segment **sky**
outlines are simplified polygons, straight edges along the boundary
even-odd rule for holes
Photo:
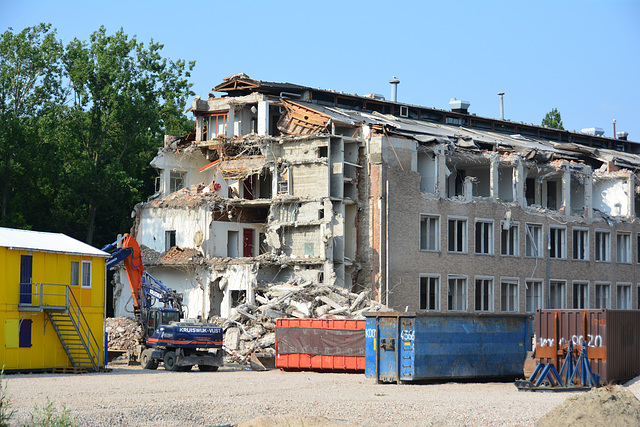
[[[197,62],[191,80],[195,94],[204,97],[227,76],[242,72],[257,80],[292,83],[362,95],[374,93],[390,98],[390,78],[398,76],[398,102],[448,110],[451,97],[470,101],[469,112],[485,117],[500,118],[499,92],[504,92],[505,119],[539,125],[546,113],[557,107],[567,130],[600,127],[612,138],[614,118],[617,131],[629,131],[629,140],[640,142],[640,0],[470,1],[333,1],[200,1],[182,2],[161,0],[147,1],[0,0],[0,33],[12,28],[15,33],[42,22],[50,22],[65,45],[75,38],[86,41],[103,24],[110,35],[123,28],[126,34],[146,44],[151,40],[164,44],[163,57]]]

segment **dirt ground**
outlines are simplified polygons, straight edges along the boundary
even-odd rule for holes
[[[420,425],[531,426],[544,415],[576,392],[550,393],[519,392],[513,383],[443,383],[411,385],[378,384],[361,374],[268,371],[262,372],[248,371],[239,366],[227,366],[216,372],[168,372],[161,368],[156,371],[143,370],[138,366],[111,365],[112,372],[79,375],[59,374],[25,374],[7,375],[8,393],[12,400],[12,408],[17,410],[11,425],[20,425],[28,420],[35,405],[45,406],[48,398],[57,408],[66,407],[80,425],[105,426],[146,425],[169,426],[186,426],[255,425],[355,425],[368,426],[391,425]],[[626,388],[639,397],[640,382],[636,381]]]

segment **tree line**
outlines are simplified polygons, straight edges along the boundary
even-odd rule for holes
[[[194,94],[189,79],[195,63],[164,58],[161,54],[163,45],[151,41],[146,45],[120,30],[110,35],[102,26],[85,41],[74,39],[65,46],[58,38],[50,24],[40,24],[15,33],[11,27],[0,36],[0,226],[64,233],[98,247],[114,240],[117,234],[128,231],[132,224],[131,213],[133,206],[153,194],[156,174],[149,164],[163,143],[165,134],[183,135],[193,129],[193,124],[183,113],[185,105]]]

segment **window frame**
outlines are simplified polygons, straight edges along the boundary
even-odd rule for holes
[[[171,170],[169,173],[169,193],[173,193],[182,189],[186,188],[187,176],[187,171]],[[182,186],[178,187],[177,183],[181,182]]]
[[[468,254],[468,219],[465,217],[449,216],[447,223],[447,243],[448,253],[463,254]],[[462,248],[457,248],[459,227],[456,225],[462,221],[462,230],[463,235],[461,240]],[[456,224],[454,228],[455,230],[455,235],[456,239],[454,240],[451,239],[451,226],[452,222]],[[452,251],[452,241],[454,248]]]
[[[633,308],[632,301],[632,282],[616,282],[616,309],[629,310]],[[621,294],[620,292],[621,288],[625,288],[625,304],[620,304],[621,300]],[[625,305],[625,307],[621,307],[621,305]]]
[[[494,277],[488,276],[474,276],[474,311],[479,312],[494,312]],[[478,300],[478,289],[479,281],[484,282],[489,282],[488,291],[488,298],[480,298],[482,299]],[[484,286],[487,283],[481,283],[483,296],[485,295],[485,291]],[[484,306],[485,299],[487,299],[488,307],[482,308],[483,304]],[[479,301],[481,308],[478,308]]]
[[[425,252],[440,252],[440,237],[441,233],[440,226],[440,215],[424,214],[420,214],[419,246],[419,250]],[[431,220],[435,220],[435,232],[436,236],[434,238],[434,248],[429,248],[429,231],[430,229],[428,225],[425,227],[426,233],[426,244],[424,249],[423,246],[423,224],[427,223]]]
[[[589,304],[589,281],[579,280],[573,280],[572,283],[572,309],[589,309],[590,305]],[[584,289],[581,295],[583,302],[582,306],[578,306],[577,301],[575,301],[579,298],[576,298],[578,295],[576,291],[578,287],[583,287],[584,285]]]
[[[506,313],[515,313],[519,312],[519,278],[513,277],[500,277],[500,311]],[[505,285],[508,289],[506,289],[510,292],[511,288],[515,289],[515,293],[513,295],[509,292],[507,296],[507,307],[505,307],[505,297],[504,293],[505,289]],[[512,303],[514,307],[509,307]]]
[[[542,258],[543,254],[543,238],[544,228],[543,224],[533,223],[525,223],[525,232],[526,236],[525,241],[525,257],[530,258]],[[537,244],[537,249],[535,254],[529,254],[529,249],[533,249],[533,247],[530,247],[530,242],[534,244],[533,239],[535,236],[530,232],[531,228],[539,228],[539,234],[537,237],[535,244]]]
[[[525,279],[525,312],[529,313],[533,313],[538,309],[544,309],[544,296],[545,292],[544,281],[541,279]],[[535,285],[539,286],[540,295],[536,298],[535,294],[533,294],[533,287],[530,287],[530,285]],[[538,299],[539,304],[532,304],[537,299]],[[529,304],[530,300],[532,303]],[[531,309],[528,307],[531,306]]]
[[[466,312],[468,305],[467,299],[468,295],[468,276],[460,275],[447,275],[447,307],[448,311],[459,312]],[[453,296],[451,290],[451,283],[452,279],[456,281],[461,280],[462,282],[462,297],[460,300],[462,304],[462,308],[458,308],[456,303],[458,299],[457,296],[457,282],[454,286],[454,291]],[[452,308],[455,303],[456,308]]]
[[[69,275],[70,279],[70,286],[79,286],[81,282],[81,260],[71,260],[70,263],[70,271]],[[74,264],[75,266],[75,275],[74,272]]]
[[[173,230],[165,230],[165,252],[167,252],[172,248],[177,245],[176,241],[177,237],[177,234],[175,229],[171,229]]]
[[[589,229],[581,227],[572,227],[572,259],[576,261],[590,261],[589,240]],[[582,239],[581,238],[582,242],[584,257],[582,258],[577,257],[576,248],[577,242],[576,235],[577,233],[581,234],[584,233],[585,235]]]
[[[434,274],[420,274],[419,291],[419,309],[425,311],[440,311],[440,290],[441,276]],[[429,308],[429,300],[430,292],[427,292],[426,303],[424,308],[423,305],[423,279],[428,279],[427,288],[429,291],[432,284],[430,280],[435,279],[435,287],[436,289],[434,302],[435,306],[434,308]]]
[[[494,255],[494,246],[495,248],[494,239],[494,220],[492,219],[477,218],[475,222],[474,233],[474,253],[477,255]],[[481,248],[480,249],[485,249],[485,251],[479,251],[479,242],[478,235],[479,233],[478,226],[482,224],[483,228],[480,230],[480,234],[484,233],[487,237],[487,248]],[[489,229],[487,232],[483,227],[487,225]],[[484,239],[481,240],[484,246]]]
[[[567,259],[567,228],[563,226],[562,227],[556,226],[550,226],[549,231],[549,258],[556,259]],[[551,242],[551,236],[555,231],[561,235],[556,237],[556,242],[560,245],[559,248],[561,252],[560,257],[556,252],[555,256],[551,250],[554,249]],[[557,248],[555,248],[557,253]]]
[[[593,303],[595,309],[611,309],[611,282],[595,282],[594,285],[594,305]],[[599,295],[601,289],[606,289],[606,298],[604,307],[599,304],[602,300],[602,295]]]
[[[549,309],[567,309],[567,281],[560,279],[549,279]],[[553,297],[557,294],[552,291],[552,288],[557,290],[557,287],[554,285],[561,285],[561,294],[560,307],[556,307],[556,305]]]
[[[631,251],[631,232],[625,231],[616,231],[616,263],[621,264],[631,264],[631,258],[632,260]],[[621,245],[620,244],[620,237],[624,237],[622,236],[626,237],[626,241],[625,250],[626,256],[624,260],[621,260],[621,253],[624,253],[620,249]]]
[[[92,261],[88,260],[82,260],[81,263],[81,273],[80,275],[81,287],[85,289],[89,289],[92,288]],[[88,266],[88,283],[85,282],[85,267]]]
[[[500,246],[501,244],[501,256],[515,257],[519,257],[519,222],[509,222],[509,228],[505,229],[504,227],[506,223],[505,221],[501,221]],[[509,245],[505,246],[503,236],[506,233],[508,233],[508,242],[512,245],[513,253],[508,253]],[[513,231],[511,230],[515,230],[515,234],[512,235]]]
[[[594,233],[594,258],[596,262],[611,262],[611,232],[608,230],[602,230],[596,229]],[[602,258],[602,248],[606,252],[603,260]],[[605,238],[599,241],[599,236],[603,236]]]

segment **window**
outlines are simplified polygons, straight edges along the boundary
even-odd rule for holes
[[[278,194],[290,194],[289,179],[289,166],[283,163],[277,166],[277,188]]]
[[[617,309],[631,309],[631,284],[617,284]]]
[[[603,309],[610,308],[610,284],[606,283],[595,283],[595,309]]]
[[[422,216],[420,223],[420,250],[431,251],[439,251],[439,217],[435,216]]]
[[[70,266],[70,286],[78,286],[80,282],[79,280],[80,268],[80,263],[76,261],[71,261]]]
[[[501,236],[501,254],[507,256],[518,256],[518,224],[513,224],[509,225],[505,222],[502,227]]]
[[[573,309],[589,309],[588,298],[588,282],[573,282]]]
[[[501,311],[506,312],[518,312],[518,283],[517,279],[503,279],[501,282]]]
[[[631,255],[630,234],[623,232],[617,232],[617,247],[616,245],[617,252],[617,263],[631,263]]]
[[[440,295],[439,288],[439,277],[435,276],[430,276],[426,277],[420,277],[420,310],[439,310],[440,306],[439,295]]]
[[[449,276],[448,280],[449,284],[448,293],[448,311],[466,311],[467,305],[466,303],[467,299],[466,297],[467,293],[467,281],[466,277],[458,276]]]
[[[526,280],[526,312],[534,312],[538,309],[543,309],[543,284],[541,280]]]
[[[176,231],[174,230],[169,230],[165,231],[165,251],[169,251],[172,247],[176,246]]]
[[[185,187],[185,179],[186,173],[182,172],[173,171],[171,172],[170,173],[170,193],[172,193],[177,191]]]
[[[467,251],[467,239],[466,235],[467,229],[467,223],[465,219],[449,219],[448,236],[448,248],[449,252],[466,253]]]
[[[475,283],[475,311],[493,311],[493,278],[476,278]]]
[[[566,258],[566,229],[560,228],[551,227],[549,236],[550,242],[550,257],[553,258],[562,259]]]
[[[475,227],[475,254],[484,254],[489,255],[493,254],[493,221],[483,220],[477,220]]]
[[[566,281],[551,281],[549,289],[550,309],[566,309]]]
[[[595,260],[601,262],[610,262],[610,233],[603,231],[595,231]]]
[[[636,247],[637,257],[637,263],[639,263],[640,265],[640,232],[637,236],[637,243]],[[640,306],[639,307],[640,309]]]
[[[85,288],[91,288],[91,279],[92,275],[91,273],[92,265],[91,261],[82,261],[82,287]]]
[[[542,256],[542,226],[537,224],[526,224],[526,256],[538,258]]]
[[[208,119],[208,132],[205,128],[205,135],[208,133],[209,138],[204,137],[207,140],[226,135],[226,130],[228,119],[228,113],[224,113],[216,114],[211,115]]]
[[[589,258],[588,247],[589,249],[588,230],[580,229],[573,229],[573,260],[588,260]]]

